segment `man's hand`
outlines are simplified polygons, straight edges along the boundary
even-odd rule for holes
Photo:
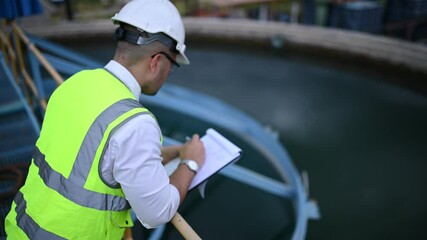
[[[203,143],[200,139],[198,134],[194,134],[192,138],[186,142],[180,150],[179,155],[181,160],[187,159],[196,161],[198,164],[199,168],[204,164],[205,158],[205,149]]]
[[[199,135],[196,134],[181,147],[179,155],[182,160],[186,159],[189,160],[193,160],[197,162],[199,167],[203,166],[205,159],[205,149],[202,141],[200,140]],[[182,203],[188,191],[191,182],[195,174],[186,166],[181,163],[179,166],[170,177],[170,183],[176,187],[179,193],[180,197],[180,202]]]

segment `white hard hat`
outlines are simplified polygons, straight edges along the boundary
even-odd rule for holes
[[[189,64],[189,60],[184,53],[186,48],[185,43],[185,29],[180,14],[174,5],[168,0],[133,0],[128,3],[116,14],[111,18],[115,24],[119,24],[120,22],[128,24],[137,28],[139,31],[151,33],[163,33],[173,39],[177,42],[175,49],[178,54],[176,61],[181,64]]]

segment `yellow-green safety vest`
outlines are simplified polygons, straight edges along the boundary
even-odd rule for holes
[[[6,232],[9,239],[86,239],[90,240],[105,239],[122,239],[125,228],[133,226],[130,214],[130,207],[120,186],[111,186],[102,179],[100,172],[102,159],[111,135],[119,126],[138,115],[151,113],[138,102],[127,87],[123,83],[110,73],[103,69],[81,71],[74,75],[57,88],[50,98],[39,138],[36,143],[36,148],[25,184],[16,195],[10,211],[5,221]]]

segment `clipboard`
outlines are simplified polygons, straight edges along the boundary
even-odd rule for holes
[[[228,165],[234,163],[239,160],[242,155],[242,150],[233,143],[218,132],[214,128],[210,128],[206,130],[206,134],[200,138],[203,143],[205,148],[205,161],[204,165],[200,168],[195,176],[192,181],[189,187],[189,191],[193,189],[201,184],[216,173]],[[179,165],[180,160],[181,159],[177,158],[164,165],[169,175],[171,175]]]

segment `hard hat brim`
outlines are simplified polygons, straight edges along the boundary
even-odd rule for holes
[[[182,65],[189,65],[190,63],[190,62],[187,57],[184,53],[179,53],[176,57],[176,62]]]

